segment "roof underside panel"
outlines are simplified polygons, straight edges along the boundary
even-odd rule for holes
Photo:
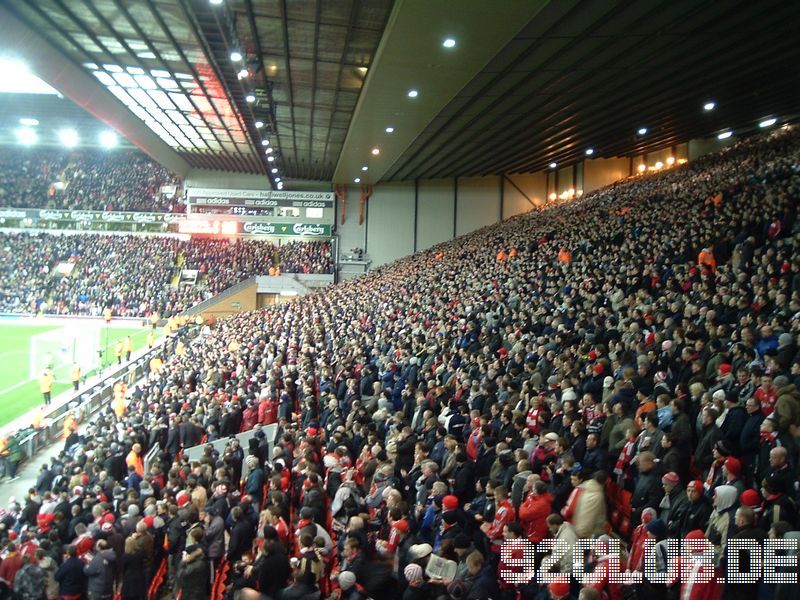
[[[531,172],[545,169],[552,160],[564,165],[581,160],[587,147],[595,148],[594,157],[638,154],[697,137],[708,136],[729,127],[750,127],[764,116],[796,114],[800,105],[800,44],[800,4],[774,1],[701,3],[690,1],[565,0],[550,3],[446,106],[417,137],[383,177],[390,180]],[[702,104],[712,97],[717,103],[717,110],[704,115]],[[639,127],[647,127],[647,136],[636,136]]]

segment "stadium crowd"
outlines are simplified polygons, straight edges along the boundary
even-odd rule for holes
[[[674,170],[623,182],[563,206],[513,218],[290,303],[225,319],[158,363],[145,382],[132,391],[129,404],[68,435],[62,455],[43,468],[28,497],[12,500],[0,519],[5,547],[0,569],[0,583],[15,589],[45,589],[47,598],[111,597],[142,598],[160,585],[188,600],[211,598],[463,600],[561,598],[790,598],[797,584],[727,584],[686,575],[708,568],[696,554],[684,556],[681,581],[620,586],[607,577],[609,536],[621,535],[626,547],[621,568],[642,572],[645,540],[656,542],[654,570],[667,571],[666,539],[708,540],[717,574],[727,570],[729,539],[797,538],[797,439],[800,432],[800,319],[800,240],[795,219],[800,181],[800,136],[792,132],[747,141]],[[531,561],[499,551],[504,542],[523,538],[531,541],[597,539],[587,559],[597,576],[593,585],[580,586],[568,577],[545,585],[514,583],[499,573]],[[246,449],[233,442],[190,462],[182,450],[256,428]],[[572,569],[571,553],[552,561],[552,570],[568,574]],[[157,459],[145,472],[142,456],[157,445]],[[264,425],[278,424],[276,439],[266,439]]]
[[[267,241],[241,241],[235,244],[227,240],[196,238],[185,241],[163,236],[109,235],[92,234],[0,233],[0,312],[102,315],[105,307],[111,307],[115,316],[148,316],[153,313],[170,316],[196,304],[253,275],[268,274],[275,265],[283,272],[330,273],[332,261],[330,242],[290,242],[279,247]],[[202,271],[199,285],[173,288],[171,284],[179,267]],[[69,272],[61,272],[57,267],[62,264],[72,265]]]
[[[86,210],[174,212],[185,212],[185,206],[176,198],[181,186],[180,180],[141,152],[121,150],[109,151],[27,150],[3,153],[0,157],[0,207],[31,208],[45,208],[67,210]],[[162,186],[176,186],[176,194],[162,194]]]

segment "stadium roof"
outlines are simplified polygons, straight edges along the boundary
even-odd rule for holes
[[[436,0],[120,0],[8,0],[0,11],[0,55],[13,52],[44,80],[178,173],[198,167],[267,174],[277,167],[284,181],[376,181],[536,171],[581,160],[589,147],[597,158],[642,153],[731,128],[738,132],[767,117],[795,118],[800,102],[800,3],[783,1],[605,0]],[[712,112],[701,107],[711,100],[717,105]]]

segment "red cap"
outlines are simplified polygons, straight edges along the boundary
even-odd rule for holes
[[[595,361],[597,358],[597,353],[595,350],[591,350],[588,354],[588,358],[592,361]]]
[[[444,510],[454,510],[458,508],[459,501],[457,497],[453,495],[446,495],[442,500],[442,506]]]
[[[81,477],[81,484],[85,486],[89,484],[89,477],[87,474],[83,474]]]
[[[725,461],[724,465],[728,472],[730,474],[738,477],[741,473],[742,467],[741,461],[734,457],[728,457]]]
[[[603,373],[604,371],[604,367],[603,365],[598,363],[593,366],[593,372],[595,375],[599,375]]]
[[[674,472],[669,472],[662,477],[662,483],[670,485],[678,485],[680,482],[679,476]]]
[[[726,375],[730,373],[732,369],[732,365],[727,363],[721,363],[719,367],[719,373],[722,375]]]
[[[761,503],[761,498],[757,491],[752,489],[748,489],[741,493],[740,498],[740,502],[744,505],[753,508],[760,507]]]
[[[307,435],[311,437],[315,437],[319,434],[317,428],[311,427],[307,429]]]
[[[154,524],[154,517],[150,516],[145,516],[147,517],[144,517],[143,521],[148,528],[152,528]]]
[[[551,594],[555,598],[561,598],[568,595],[570,592],[570,584],[565,581],[554,581],[549,584],[548,588]]]
[[[694,480],[688,483],[687,488],[688,489],[690,488],[698,490],[703,490],[703,483],[702,481],[698,479],[699,480]]]
[[[401,520],[393,521],[392,528],[402,533],[409,533],[410,527],[408,521],[404,519],[399,519]]]
[[[9,540],[13,541],[19,538],[17,532],[12,530],[12,531],[9,532],[8,536]]]
[[[109,512],[106,512],[102,517],[103,521],[106,522],[110,523],[114,523],[116,519],[116,517],[113,513]]]

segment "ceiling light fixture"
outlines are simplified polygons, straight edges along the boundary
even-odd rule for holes
[[[549,165],[550,168],[553,169],[557,168],[557,163],[555,162],[551,162]]]
[[[243,57],[241,53],[238,51],[232,51],[230,55],[230,59],[234,62],[238,62],[242,61]]]
[[[592,148],[588,148],[587,150],[586,148],[585,154],[590,156],[591,155],[594,153],[594,149]]]
[[[446,38],[443,42],[443,46],[446,48],[451,48],[455,47],[456,43],[456,41],[452,38]]]
[[[20,120],[19,118],[19,123],[24,126],[35,126],[39,125],[39,121],[37,119],[31,118],[21,118]]]
[[[637,170],[641,173],[645,171],[646,169],[646,165],[643,163],[642,163],[638,165]]]
[[[245,98],[245,100],[249,103],[254,103],[256,99],[254,95],[252,94],[248,94]]]
[[[638,129],[638,134],[642,136],[647,134],[647,130],[648,131],[646,127],[640,127],[642,128]]]
[[[270,141],[267,139],[263,139],[261,143],[263,147],[264,146],[268,146],[270,145]]]
[[[78,134],[74,129],[63,129],[58,132],[58,136],[60,141],[64,146],[69,148],[74,147],[78,144],[79,139]]]
[[[116,147],[118,143],[118,139],[116,134],[111,131],[102,131],[99,136],[99,141],[101,145],[105,148],[110,149]]]
[[[361,170],[365,172],[368,171],[368,166],[362,166]]]
[[[667,165],[674,165],[675,161],[675,159],[673,156],[669,156],[666,160]]]
[[[390,134],[394,132],[395,131],[394,127],[390,126],[385,128],[385,132],[388,134]]]
[[[379,155],[380,153],[380,149],[376,147],[371,150],[371,154],[375,156]]]
[[[255,122],[255,126],[258,130],[259,129],[263,128],[264,124],[262,121],[257,121]]]
[[[223,2],[223,0],[209,0],[210,4],[216,6],[221,5]]]
[[[713,101],[708,101],[703,105],[703,109],[708,112],[708,111],[712,111],[716,107],[716,103]]]
[[[268,162],[273,162],[275,159],[276,158],[272,155],[268,155],[267,158]]]
[[[272,168],[271,171],[273,174],[277,174],[278,173],[278,169],[276,168]]]
[[[730,130],[719,133],[717,137],[720,141],[721,140],[729,138],[733,135],[733,132]]]
[[[410,89],[407,94],[409,98],[416,98],[418,95],[418,91],[415,89]]]
[[[354,180],[354,183],[360,183],[361,181],[362,180],[358,177],[357,176]]]
[[[273,153],[273,148],[269,147],[267,147],[265,151],[266,154],[268,155]]]
[[[281,181],[280,177],[275,177],[275,182],[278,183]]]
[[[777,122],[777,118],[770,118],[760,122],[759,125],[760,128],[767,128],[773,126]]]
[[[249,72],[246,68],[242,68],[239,72],[238,74],[238,78],[241,79],[247,78],[249,76]]]
[[[23,127],[16,130],[15,134],[18,141],[22,144],[28,146],[33,145],[37,142],[38,138],[35,130],[31,128],[27,127]]]
[[[278,190],[282,190],[283,188],[283,182],[277,182],[277,188]]]

